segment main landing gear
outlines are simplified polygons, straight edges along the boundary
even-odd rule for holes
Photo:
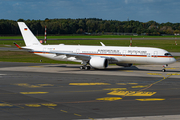
[[[81,66],[80,69],[83,70],[90,70],[92,68],[89,66],[83,65],[85,66]]]
[[[169,65],[167,64],[165,65],[163,65],[163,67],[162,72],[166,72],[166,69],[165,68]]]
[[[82,70],[90,70],[91,68],[92,67],[86,65],[90,62],[86,61],[82,61],[82,63],[80,64],[84,65],[79,68]]]

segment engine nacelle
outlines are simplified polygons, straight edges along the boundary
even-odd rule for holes
[[[127,67],[130,67],[134,64],[124,63],[118,63],[115,65]]]
[[[106,69],[104,68],[108,67],[108,60],[106,58],[96,57],[92,57],[89,62],[89,63],[91,66],[91,67],[99,69]]]

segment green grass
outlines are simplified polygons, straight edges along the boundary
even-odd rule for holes
[[[78,64],[78,63],[67,61],[57,61],[46,58],[33,54],[29,53],[25,51],[0,51],[0,62],[20,62],[35,63],[52,63],[56,64],[54,63],[59,64]],[[42,62],[39,61],[42,60]]]
[[[129,40],[49,40],[48,42],[47,40],[47,44],[57,44],[74,45],[79,45],[77,44],[84,45],[101,45],[100,42],[102,42],[107,46],[129,46],[130,42]],[[132,46],[145,47],[155,47],[164,49],[170,52],[180,52],[180,40],[177,40],[178,45],[175,45],[175,41],[173,40],[133,40]],[[15,42],[21,46],[25,46],[25,45],[23,40],[0,40],[0,47],[4,47],[13,46],[15,47],[16,46],[12,43]]]
[[[79,45],[77,44],[84,45],[101,45],[100,42],[102,42],[107,46],[129,46],[130,42],[129,40],[53,40],[49,41],[48,40],[48,44],[58,44],[63,43],[67,45]],[[161,48],[167,50],[171,52],[180,52],[180,40],[177,40],[178,45],[175,45],[175,41],[171,40],[133,40],[132,46],[145,47],[154,47]]]
[[[67,35],[57,36],[52,36],[54,35],[50,36],[47,36],[48,39],[68,39],[77,38],[75,39],[79,38],[81,39],[84,38],[131,38],[129,37],[136,38],[175,38],[175,36],[137,36],[123,35],[101,35],[97,36],[91,35],[75,35],[71,34],[73,35],[69,35],[65,36]],[[22,39],[22,36],[0,36],[0,39]],[[37,36],[38,39],[44,39],[44,36]],[[178,38],[180,38],[180,36],[176,36]]]
[[[0,36],[0,39],[23,39],[22,36]]]

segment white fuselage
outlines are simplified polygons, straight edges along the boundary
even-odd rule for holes
[[[31,49],[33,50],[32,53],[45,57],[56,60],[65,61],[69,61],[82,62],[82,60],[79,60],[74,57],[68,57],[65,55],[60,55],[58,56],[52,52],[71,53],[77,54],[88,55],[92,57],[112,57],[117,60],[113,62],[113,61],[110,63],[116,63],[114,64],[123,63],[128,63],[147,64],[158,64],[163,65],[172,63],[176,61],[171,55],[167,54],[169,52],[163,49],[146,47],[125,47],[105,46],[94,46],[74,45],[65,45],[62,44],[58,45],[50,45],[32,46]]]
[[[52,59],[62,61],[69,61],[82,62],[80,63],[84,65],[79,68],[84,69],[90,69],[90,67],[100,69],[104,69],[108,67],[108,64],[112,64],[110,63],[116,64],[120,66],[128,67],[132,65],[133,63],[142,64],[153,64],[166,65],[172,63],[176,61],[173,57],[168,51],[161,49],[157,48],[143,47],[125,47],[105,46],[102,42],[101,45],[103,46],[93,46],[73,45],[66,45],[62,44],[58,45],[42,45],[24,22],[18,22],[18,25],[22,34],[26,46],[21,48],[20,46],[15,43],[16,46],[21,49],[26,49],[30,50],[30,52],[38,55]],[[87,66],[88,63],[91,66]],[[165,71],[165,69],[162,70]]]

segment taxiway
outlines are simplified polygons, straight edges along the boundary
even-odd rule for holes
[[[46,120],[55,119],[70,120],[74,119],[105,120],[132,120],[136,119],[141,120],[154,119],[158,119],[162,120],[167,119],[179,119],[180,111],[180,70],[180,62],[177,62],[171,65],[167,68],[167,72],[161,72],[162,66],[148,65],[140,65],[129,68],[124,68],[116,66],[112,66],[105,70],[93,70],[88,71],[79,69],[79,65],[42,64],[30,63],[18,63],[0,62],[0,115],[1,119],[8,120],[12,119],[15,120],[37,120],[41,119]]]

